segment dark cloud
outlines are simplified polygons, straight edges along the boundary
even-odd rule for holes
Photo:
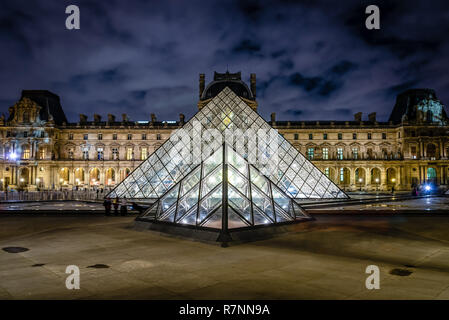
[[[367,113],[376,111],[379,119],[387,120],[395,101],[395,95],[403,90],[414,87],[434,88],[439,98],[447,104],[449,100],[448,56],[449,52],[449,3],[445,1],[383,1],[378,4],[381,11],[381,30],[365,29],[365,8],[371,1],[350,0],[338,2],[327,0],[282,1],[260,0],[224,1],[176,0],[156,1],[132,0],[126,1],[4,0],[0,13],[0,95],[1,111],[5,112],[19,97],[21,89],[47,89],[60,95],[65,112],[71,121],[77,121],[79,112],[87,114],[128,113],[131,119],[148,119],[151,112],[161,119],[177,119],[181,111],[188,117],[194,114],[198,97],[198,73],[206,73],[206,80],[210,81],[214,71],[240,71],[247,82],[251,72],[257,73],[259,112],[267,119],[274,110],[279,120],[350,120],[357,111]],[[65,30],[65,7],[70,4],[79,4],[81,12],[81,30]]]

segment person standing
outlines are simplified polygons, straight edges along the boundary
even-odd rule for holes
[[[119,203],[119,199],[117,196],[114,200],[113,207],[114,205],[114,214],[117,215],[118,215],[119,211],[118,213]]]
[[[110,199],[108,198],[107,197],[104,201],[103,205],[105,206],[105,210],[106,216],[110,216],[111,214],[111,208],[112,204]]]
[[[124,197],[121,202],[120,212],[122,216],[125,216],[127,213],[127,204],[126,197]]]

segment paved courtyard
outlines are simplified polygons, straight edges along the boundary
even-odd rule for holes
[[[62,215],[50,216],[1,214],[0,218],[0,299],[260,299],[449,299],[449,216],[354,216],[318,215],[316,221],[296,225],[296,231],[272,239],[223,248],[213,245],[161,235],[153,232],[138,232],[132,229],[133,217],[117,217]],[[65,270],[68,265],[77,265],[81,271],[81,290],[67,290],[65,286]],[[380,290],[366,290],[365,285],[365,267],[373,264],[380,268]],[[7,247],[23,247],[29,251],[10,253],[1,249]]]

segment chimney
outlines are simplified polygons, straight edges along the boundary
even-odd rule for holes
[[[115,122],[115,116],[112,114],[108,114],[108,123],[112,123]]]
[[[80,116],[80,123],[86,123],[87,121],[87,115],[82,114],[78,115]]]
[[[156,121],[156,115],[153,113],[151,113],[150,117],[151,115],[151,123],[155,123]]]
[[[271,113],[271,119],[272,125],[275,125],[276,121],[276,113],[272,112],[274,113]]]
[[[183,125],[184,124],[184,120],[185,118],[184,114],[181,113],[179,116],[180,118],[180,125]]]
[[[362,112],[357,112],[359,113],[354,114],[354,121],[361,122],[362,120]]]
[[[126,113],[122,114],[122,122],[128,122],[128,118]]]
[[[368,114],[369,121],[372,122],[376,122],[376,112],[371,112],[373,113]]]
[[[204,91],[205,87],[205,74],[201,73],[200,75],[199,73],[199,93],[200,99]]]
[[[101,115],[95,114],[94,114],[93,118],[94,116],[94,123],[98,123],[101,122]]]
[[[250,88],[254,97],[256,97],[256,75],[255,73],[251,73],[250,76]]]

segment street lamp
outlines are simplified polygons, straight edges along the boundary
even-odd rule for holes
[[[378,192],[378,190],[379,178],[377,178],[375,179],[376,185],[376,192]]]
[[[360,191],[362,191],[362,185],[363,179],[362,178],[358,178],[360,179],[358,180],[360,184]]]

